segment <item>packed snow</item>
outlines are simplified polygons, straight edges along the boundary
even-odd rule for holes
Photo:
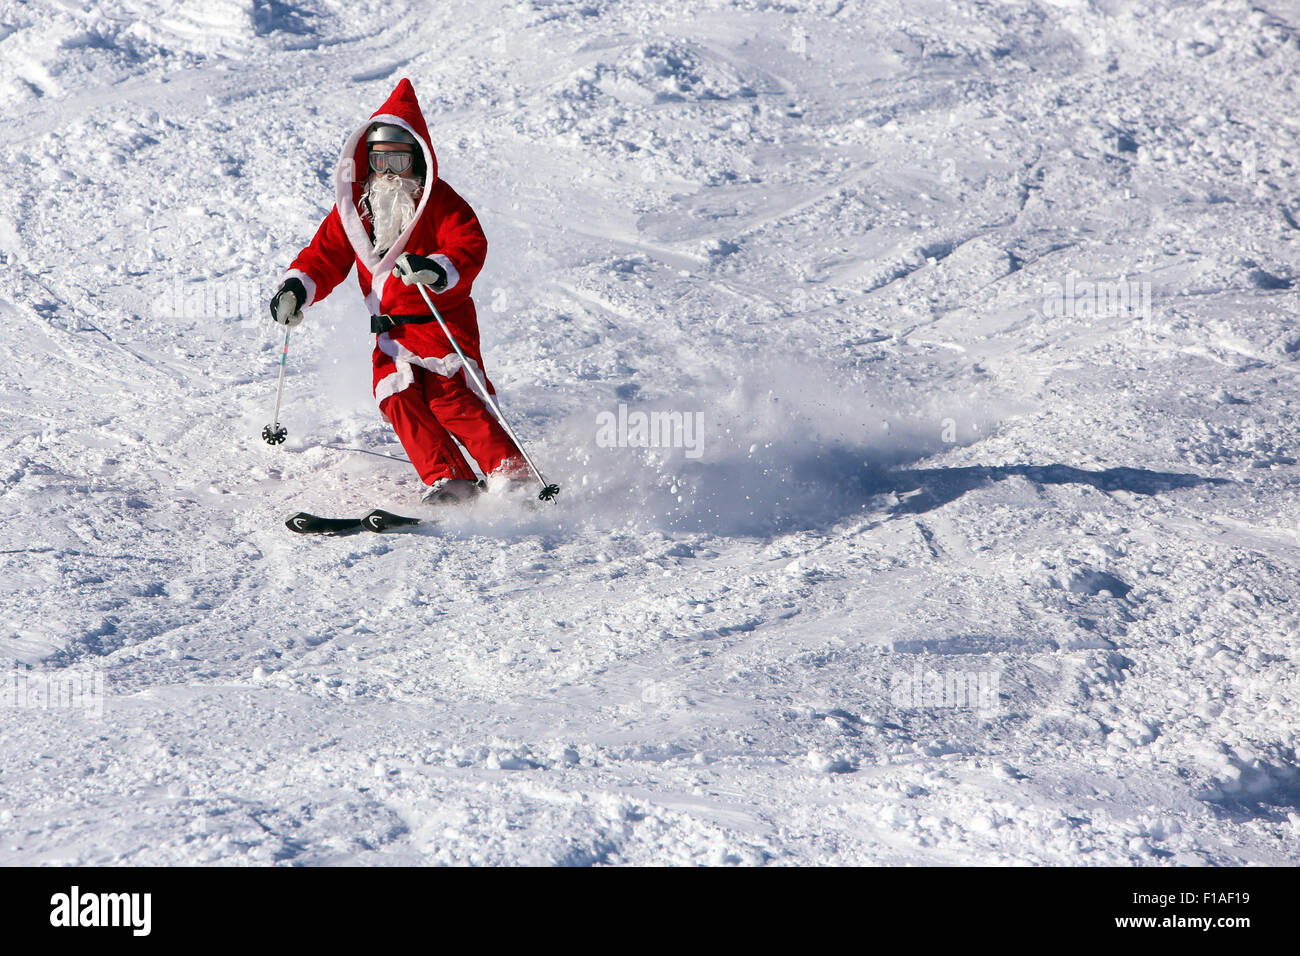
[[[1299,710],[1300,339],[1293,294],[1300,230],[1300,3],[748,0],[476,3],[33,0],[0,8],[0,146],[10,197],[0,208],[0,678],[0,864],[1283,864],[1300,853]],[[267,445],[283,331],[269,321],[266,300],[333,202],[332,172],[342,141],[407,76],[416,86],[445,178],[479,213],[491,250],[475,287],[486,363],[508,419],[561,495],[550,505],[496,492],[463,509],[434,512],[372,396],[367,312],[351,278],[290,335],[280,447]],[[294,511],[357,516],[374,507],[431,518],[412,533],[303,538],[283,527]],[[648,448],[646,422],[682,426]]]

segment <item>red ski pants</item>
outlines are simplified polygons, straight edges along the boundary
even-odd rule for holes
[[[499,470],[511,473],[525,464],[518,449],[487,406],[465,383],[461,373],[449,378],[412,363],[413,383],[380,401],[380,410],[392,425],[402,445],[426,485],[442,477],[475,480],[477,476],[453,440],[453,435],[478,464],[485,476]]]

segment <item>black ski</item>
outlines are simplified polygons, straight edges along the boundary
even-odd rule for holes
[[[421,519],[394,514],[380,509],[376,509],[360,518],[329,518],[301,512],[286,520],[286,527],[298,534],[350,534],[364,529],[378,533],[419,524]]]
[[[339,534],[360,531],[363,526],[360,518],[329,518],[317,516],[306,512],[301,512],[286,520],[285,524],[290,530],[302,534]]]
[[[361,519],[362,525],[369,531],[380,533],[397,528],[419,525],[421,519],[399,515],[379,509],[374,509]]]

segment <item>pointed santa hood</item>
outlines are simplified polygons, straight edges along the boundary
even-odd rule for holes
[[[336,203],[344,230],[357,256],[374,278],[374,296],[382,299],[383,286],[423,214],[437,176],[437,160],[430,143],[429,133],[412,85],[408,79],[403,78],[380,108],[351,134],[343,147],[335,177]],[[424,185],[413,221],[381,258],[377,257],[358,210],[358,205],[369,175],[366,134],[370,127],[377,122],[394,125],[405,129],[415,137],[423,152],[426,172]]]

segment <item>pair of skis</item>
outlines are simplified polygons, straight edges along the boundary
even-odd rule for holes
[[[285,523],[290,530],[302,534],[345,534],[365,530],[377,533],[382,533],[419,525],[422,519],[399,515],[376,508],[360,518],[329,518],[301,512],[289,518]]]

